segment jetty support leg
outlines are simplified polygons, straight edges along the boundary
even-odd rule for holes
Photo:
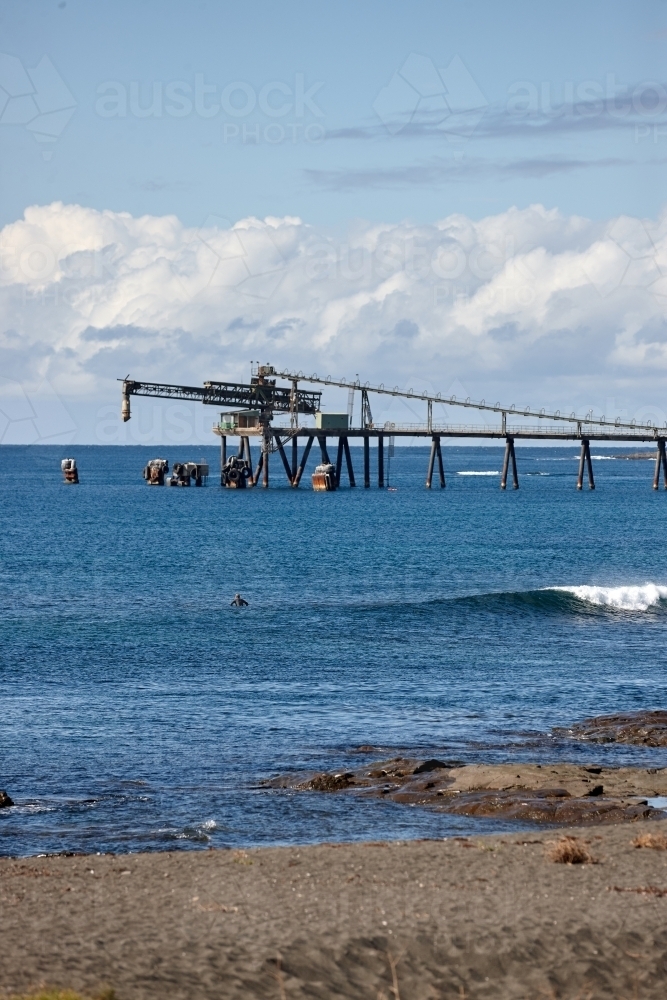
[[[370,488],[370,464],[369,441],[368,433],[364,437],[364,488]]]
[[[291,473],[292,471],[291,480],[293,485],[296,478],[298,466],[298,441],[297,436],[295,433],[292,438],[291,467]]]
[[[320,445],[322,464],[330,464],[330,460],[329,455],[327,449],[326,441],[326,437],[322,435],[318,436],[319,447]]]
[[[237,454],[238,459],[243,459],[245,454],[245,440],[246,440],[244,436],[239,436],[239,444]]]
[[[379,433],[378,438],[378,488],[384,488],[384,435]]]
[[[657,443],[657,452],[655,470],[653,484],[653,489],[658,491],[659,487],[661,464],[663,470],[664,486],[667,490],[667,453],[666,449],[665,438],[658,438]]]
[[[296,475],[293,482],[293,487],[298,487],[302,477],[309,455],[314,439],[314,435],[309,435],[307,442],[304,448],[300,464],[299,464]]]
[[[292,483],[292,475],[290,466],[282,443],[279,434],[275,434],[275,438],[279,453],[283,463],[287,477],[290,483]]]
[[[350,449],[348,437],[346,436],[343,438],[349,483],[350,487],[352,488],[356,486],[355,478]]]
[[[510,453],[510,439],[506,438],[506,445],[501,476],[500,489],[505,490],[506,488],[508,471],[509,467]]]
[[[223,486],[222,475],[223,469],[226,463],[227,458],[226,453],[227,449],[226,448],[227,441],[225,435],[221,435],[220,448],[220,485]]]
[[[336,487],[339,488],[340,484],[342,465],[344,450],[344,438],[341,434],[339,438],[336,462]]]
[[[515,451],[514,443],[514,439],[510,437],[510,449],[512,466],[513,482],[513,488],[518,491],[519,488],[519,484]]]
[[[262,470],[264,462],[264,454],[261,450],[260,453],[257,465],[256,470],[250,481],[254,487],[257,485],[259,481],[260,474]]]
[[[582,490],[583,486],[583,482],[585,463],[585,441],[582,441],[581,448],[579,467],[578,471],[577,486],[577,490]]]
[[[433,436],[427,471],[426,484],[425,482],[426,488],[430,489],[432,484],[432,478],[437,448],[436,443],[436,436]]]
[[[444,466],[441,448],[441,441],[438,435],[435,439],[436,443],[436,453],[438,464],[440,487],[445,488],[446,486]]]
[[[262,441],[262,449],[264,456],[264,462],[262,472],[263,479],[262,484],[263,488],[268,488],[269,484],[269,440],[268,435],[264,435]]]
[[[595,490],[595,484],[594,480],[592,463],[590,451],[590,444],[588,440],[585,441],[586,457],[589,486],[591,490]]]
[[[252,470],[252,459],[249,440],[249,437],[245,436],[243,440],[244,440],[244,456],[248,463],[248,467]]]

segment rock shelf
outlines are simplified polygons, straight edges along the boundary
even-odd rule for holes
[[[654,747],[667,747],[667,711],[658,710],[632,713],[621,713],[588,718],[567,728],[560,728],[553,731],[558,735],[565,735],[576,739],[599,743],[616,743]]]
[[[665,817],[665,813],[650,806],[648,798],[667,796],[667,769],[621,768],[567,764],[482,764],[462,765],[457,761],[421,760],[399,757],[344,772],[294,775],[271,779],[263,783],[265,787],[284,788],[307,792],[352,793],[365,797],[386,798],[400,803],[420,805],[459,815],[480,816],[572,825],[618,822]]]

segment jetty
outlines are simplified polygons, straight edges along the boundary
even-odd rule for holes
[[[200,402],[222,411],[211,431],[220,438],[220,483],[228,487],[269,485],[270,456],[275,453],[291,486],[299,487],[313,444],[318,443],[322,466],[333,467],[326,489],[339,487],[344,465],[350,487],[357,486],[349,440],[359,440],[363,447],[363,487],[371,487],[371,441],[376,442],[377,487],[385,487],[385,448],[392,454],[395,438],[421,438],[431,442],[425,485],[431,489],[436,468],[440,488],[447,486],[441,443],[443,438],[501,440],[506,443],[499,487],[504,491],[511,471],[513,489],[519,488],[515,441],[570,441],[580,443],[580,458],[576,486],[581,491],[587,474],[589,489],[595,489],[590,443],[608,442],[654,443],[656,449],[653,489],[658,490],[661,477],[667,490],[667,426],[623,421],[620,417],[594,417],[591,410],[585,416],[493,403],[389,387],[344,378],[336,379],[252,364],[250,383],[207,381],[201,387],[118,379],[122,384],[121,416],[124,421],[131,419],[130,396],[143,396]],[[371,397],[389,396],[425,405],[424,423],[373,422]],[[434,420],[433,405],[495,415],[493,423],[451,423]],[[322,391],[302,388],[303,384],[348,389],[347,413],[329,413],[321,410]],[[227,455],[227,437],[239,438],[237,454]],[[260,450],[253,461],[251,440]],[[358,424],[354,426],[354,413],[359,410]],[[306,439],[299,455],[299,439]]]

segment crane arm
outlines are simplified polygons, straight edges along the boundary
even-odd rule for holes
[[[210,405],[243,409],[256,409],[283,412],[289,412],[294,409],[293,391],[287,387],[278,387],[271,383],[257,381],[250,384],[214,382],[210,381],[199,387],[147,382],[142,382],[126,378],[122,383],[122,420],[130,420],[130,408],[129,397],[133,395],[194,401]],[[296,408],[298,412],[313,415],[320,407],[321,392],[296,390]]]

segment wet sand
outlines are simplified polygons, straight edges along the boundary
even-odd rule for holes
[[[664,1000],[667,980],[667,850],[633,847],[638,836],[667,837],[667,821],[638,822],[565,830],[578,838],[598,863],[567,865],[549,859],[549,843],[563,836],[563,830],[500,837],[231,851],[217,850],[117,856],[85,856],[0,860],[0,994],[23,992],[45,984],[93,993],[110,986],[120,999],[223,998],[227,1000],[319,998],[358,1000],[432,1000],[448,998],[603,1000]]]

